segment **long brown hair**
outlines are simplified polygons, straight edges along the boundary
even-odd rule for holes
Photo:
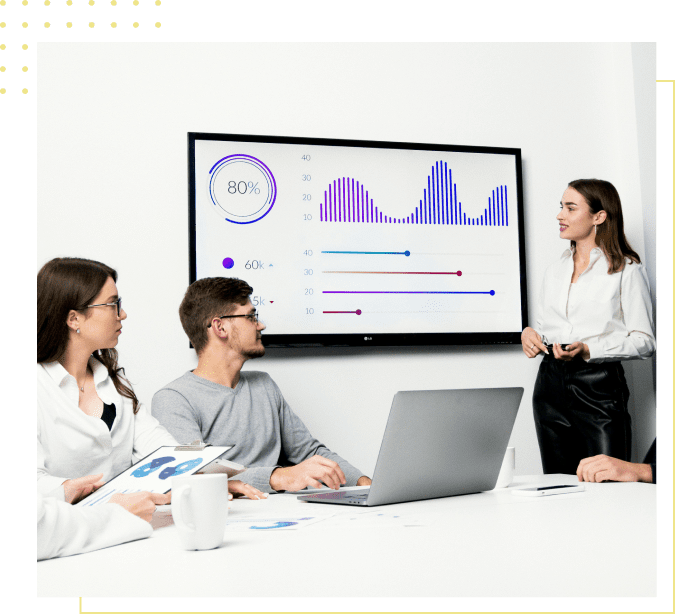
[[[588,204],[593,215],[603,209],[606,213],[606,220],[596,227],[597,232],[596,241],[604,253],[609,263],[608,268],[608,274],[623,270],[626,258],[633,262],[641,263],[637,253],[632,249],[625,236],[621,203],[619,195],[616,189],[610,182],[597,179],[578,179],[567,184],[582,195]],[[576,242],[570,241],[573,246]]]
[[[81,258],[55,258],[44,265],[39,272],[37,278],[37,363],[57,361],[65,354],[70,332],[66,323],[68,314],[72,310],[85,313],[88,304],[92,304],[109,277],[117,282],[117,272],[103,263]],[[118,393],[132,401],[134,414],[138,411],[139,401],[118,362],[118,354],[115,348],[97,349],[92,355],[106,367],[109,375]]]

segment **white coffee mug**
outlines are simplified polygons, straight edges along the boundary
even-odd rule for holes
[[[513,480],[515,467],[515,447],[507,447],[495,488],[504,488],[510,485]]]
[[[228,476],[224,474],[203,474],[175,477],[172,481],[172,498],[171,503],[173,519],[178,531],[181,543],[185,550],[203,550],[216,548],[222,544],[226,525],[228,508]]]

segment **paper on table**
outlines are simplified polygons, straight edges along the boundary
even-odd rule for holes
[[[249,531],[286,530],[297,530],[326,519],[330,516],[283,516],[279,517],[273,517],[240,519],[236,519],[229,518],[226,527],[226,532]]]

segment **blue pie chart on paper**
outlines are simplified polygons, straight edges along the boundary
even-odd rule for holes
[[[197,458],[189,461],[186,461],[174,467],[167,467],[160,473],[158,477],[163,480],[173,476],[177,476],[191,470],[199,465],[203,460],[202,458]]]
[[[169,457],[162,457],[154,459],[149,463],[147,463],[138,468],[133,472],[131,474],[132,477],[140,478],[144,477],[157,470],[158,468],[167,463],[175,460],[175,457],[167,456]]]
[[[252,525],[249,529],[261,530],[282,528],[299,524],[296,522],[282,521],[278,521],[272,524],[265,526],[258,526]]]

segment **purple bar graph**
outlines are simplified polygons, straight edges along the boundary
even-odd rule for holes
[[[439,160],[433,164],[427,177],[427,184],[422,190],[422,197],[417,205],[409,214],[399,217],[391,216],[380,210],[361,181],[351,177],[340,177],[328,184],[323,200],[319,205],[319,217],[321,222],[341,222],[365,224],[379,223],[394,224],[469,226],[501,227],[509,225],[508,194],[506,185],[495,186],[488,198],[486,207],[474,217],[467,214],[458,198],[458,185],[453,180],[452,168],[445,161]]]

